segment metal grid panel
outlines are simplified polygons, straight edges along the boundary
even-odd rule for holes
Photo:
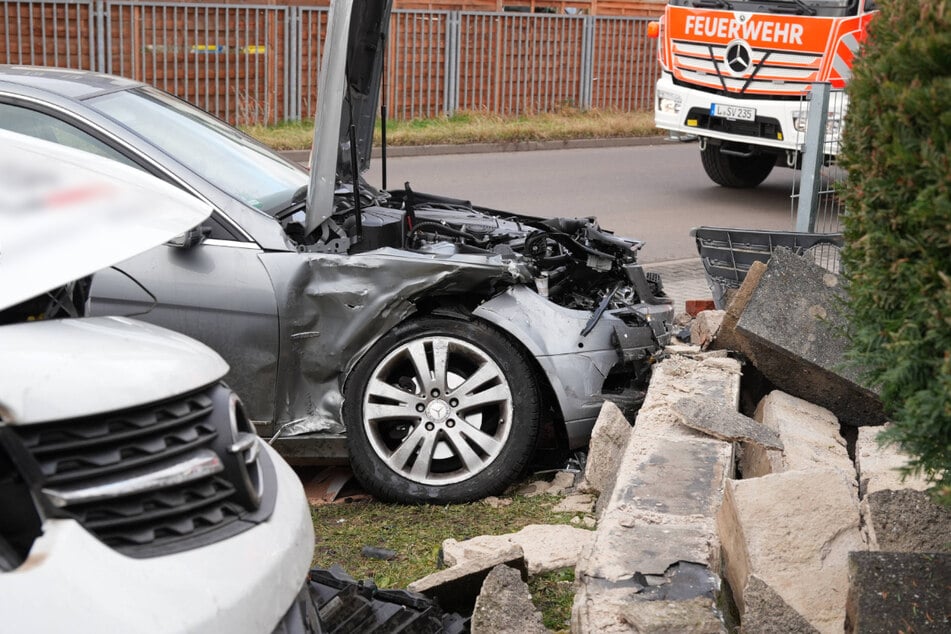
[[[11,64],[42,65],[91,70],[95,68],[95,46],[93,22],[94,6],[92,0],[60,0],[62,1],[6,2],[0,3],[0,23],[2,30],[0,37],[0,63]]]

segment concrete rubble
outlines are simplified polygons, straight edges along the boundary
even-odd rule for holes
[[[865,550],[854,482],[836,468],[812,468],[729,482],[718,520],[719,533],[723,544],[725,577],[729,580],[743,624],[753,621],[764,623],[764,631],[770,631],[768,613],[781,616],[784,623],[796,619],[786,614],[790,608],[820,633],[837,633],[843,630],[848,581],[847,564],[849,552]],[[750,587],[751,577],[756,577],[761,583]],[[758,591],[755,602],[749,596]]]
[[[933,505],[921,479],[901,479],[905,456],[877,443],[881,413],[877,398],[840,369],[841,348],[830,339],[837,316],[831,313],[840,290],[836,276],[782,252],[767,265],[755,263],[725,312],[699,317],[693,345],[668,346],[669,357],[654,367],[651,384],[633,427],[616,406],[606,402],[594,430],[581,491],[599,494],[594,532],[565,526],[564,543],[549,535],[521,533],[444,543],[445,560],[484,571],[509,546],[522,553],[529,572],[575,565],[576,593],[571,617],[571,632],[696,632],[898,632],[899,623],[914,623],[910,631],[951,631],[947,594],[951,549],[951,511]],[[768,380],[744,396],[744,413],[754,409],[752,419],[739,412],[741,372],[757,375],[761,364]],[[544,566],[535,550],[541,542],[558,543],[554,550],[571,554]],[[858,427],[853,461],[840,421]],[[917,550],[913,553],[873,552],[877,550]],[[595,521],[585,513],[571,522]],[[806,289],[801,298],[789,291]],[[716,350],[706,353],[697,342]]]
[[[857,372],[845,363],[845,331],[847,324],[841,308],[844,292],[840,278],[815,264],[784,249],[776,249],[766,267],[754,265],[727,311],[713,347],[732,349],[742,354],[780,390],[829,409],[841,422],[856,426],[882,424],[884,417],[878,396],[862,385]]]
[[[579,587],[572,612],[572,632],[678,631],[719,632],[723,628],[716,607],[719,584],[719,544],[714,520],[726,482],[732,472],[733,446],[681,425],[671,408],[672,403],[694,393],[736,407],[739,391],[739,363],[730,359],[691,359],[672,356],[655,367],[651,385],[617,469],[617,480],[600,515],[594,543],[583,553],[575,572]],[[691,575],[681,573],[692,566]]]
[[[453,567],[485,559],[491,559],[510,550],[514,545],[522,553],[528,573],[534,575],[576,566],[580,551],[594,539],[593,531],[566,525],[530,525],[515,533],[492,536],[485,535],[462,541],[447,538],[442,545],[443,559],[446,564]]]
[[[484,581],[493,568],[500,565],[505,565],[525,571],[525,564],[522,548],[515,544],[510,544],[507,548],[482,557],[472,559],[433,573],[408,585],[407,589],[437,600],[443,609],[450,612],[471,613]]]
[[[549,631],[545,628],[540,614],[533,605],[528,587],[518,570],[504,565],[499,565],[492,569],[484,581],[479,595],[476,600],[470,624],[472,634],[498,634],[502,633],[523,634],[543,634]]]

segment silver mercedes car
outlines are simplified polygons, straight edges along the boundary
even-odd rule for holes
[[[188,334],[218,351],[232,367],[227,380],[242,397],[257,428],[292,463],[349,460],[359,481],[379,499],[404,502],[463,502],[499,492],[520,475],[535,455],[563,452],[586,445],[602,402],[641,387],[670,337],[674,309],[658,277],[645,273],[636,258],[643,242],[613,235],[590,217],[534,217],[479,207],[468,201],[419,192],[410,184],[388,192],[371,187],[360,175],[368,168],[390,2],[334,2],[321,73],[317,122],[309,173],[197,108],[143,83],[89,72],[39,67],[0,67],[0,127],[72,145],[138,167],[185,190],[215,207],[211,218],[179,238],[97,274],[92,290],[92,313],[129,315]]]

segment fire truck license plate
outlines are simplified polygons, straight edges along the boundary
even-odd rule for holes
[[[711,116],[720,117],[730,119],[748,121],[755,121],[756,110],[754,108],[713,103],[710,108],[710,112]]]

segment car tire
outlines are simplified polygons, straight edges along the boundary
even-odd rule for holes
[[[349,456],[355,476],[370,493],[384,501],[407,503],[463,503],[500,493],[522,474],[534,450],[539,428],[540,394],[532,365],[520,348],[501,333],[485,322],[429,317],[408,322],[390,331],[358,362],[346,383],[344,408]]]
[[[757,154],[747,157],[738,156],[722,153],[720,146],[708,143],[701,151],[701,161],[704,169],[710,179],[719,185],[731,188],[754,188],[764,181],[771,172],[775,164],[776,158],[770,154]]]

